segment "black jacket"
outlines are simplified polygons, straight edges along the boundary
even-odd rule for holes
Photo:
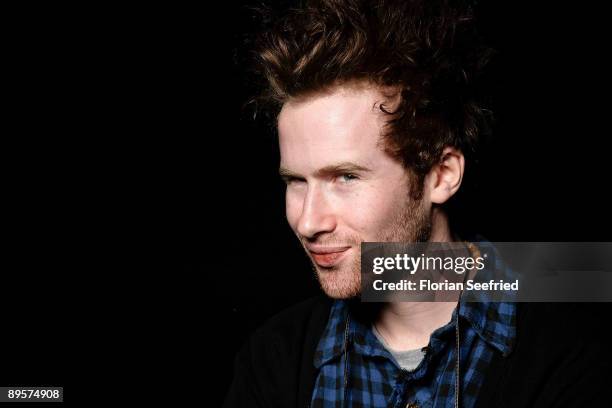
[[[609,344],[606,330],[611,324],[609,304],[567,303],[517,303],[517,339],[512,353],[505,358],[496,350],[477,400],[476,407],[591,407],[610,406],[612,395],[612,367],[609,351],[603,347]],[[281,313],[270,320],[250,337],[236,356],[234,376],[224,407],[308,407],[317,373],[313,363],[313,356],[329,316],[331,300],[322,295],[301,303]]]

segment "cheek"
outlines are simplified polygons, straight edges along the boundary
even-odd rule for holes
[[[378,232],[387,228],[397,221],[397,216],[403,208],[404,201],[399,198],[406,191],[386,191],[383,189],[374,189],[364,194],[360,194],[343,212],[345,214],[345,219],[352,229],[359,231],[364,238],[372,238],[378,236]]]
[[[293,230],[296,230],[298,221],[302,210],[302,201],[294,194],[289,193],[291,192],[286,192],[285,197],[286,217],[289,224]]]
[[[387,202],[378,199],[376,200],[372,200],[366,203],[360,203],[352,207],[348,213],[356,228],[366,233],[377,229],[382,225],[383,225],[391,212]]]
[[[371,211],[375,208],[374,201],[377,197],[369,191],[365,190],[363,191],[355,192],[342,197],[335,200],[334,204],[336,210],[343,222],[342,223],[351,230],[361,233],[367,231],[372,222],[372,218],[376,215]]]

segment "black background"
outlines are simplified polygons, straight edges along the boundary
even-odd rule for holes
[[[492,241],[610,241],[607,179],[611,173],[605,147],[609,136],[605,126],[608,106],[606,68],[602,50],[606,49],[604,24],[596,11],[552,2],[480,2],[477,9],[482,34],[499,53],[491,64],[489,78],[497,120],[492,137],[482,154],[479,175],[471,174],[471,185],[462,198],[462,226],[480,233]],[[223,355],[231,356],[247,333],[272,314],[319,291],[305,256],[284,219],[283,188],[277,177],[278,156],[274,138],[265,137],[264,130],[246,120],[236,123],[234,113],[225,122],[232,130],[224,137],[205,136],[205,141],[191,140],[189,153],[182,150],[179,168],[175,171],[177,195],[189,207],[177,217],[177,229],[183,237],[180,246],[188,249],[187,273],[212,277],[221,296],[216,307],[221,317]],[[209,263],[211,246],[208,240],[210,227],[222,245],[212,253],[227,262],[216,269]],[[216,161],[212,169],[201,169],[201,153],[210,150],[227,160]],[[222,381],[231,377],[228,361],[221,361]],[[229,80],[232,84],[240,83],[239,69]],[[240,88],[232,88],[231,97],[244,94]],[[233,29],[240,33],[247,25],[241,22]],[[214,190],[208,190],[211,182],[216,184]]]
[[[241,44],[256,30],[244,3],[189,7],[174,5],[111,6],[83,9],[72,6],[34,7],[9,13],[14,25],[8,37],[10,85],[16,87],[6,114],[12,116],[4,148],[8,228],[2,302],[4,320],[2,384],[57,385],[76,384],[85,397],[104,379],[105,383],[133,382],[158,391],[184,384],[199,388],[212,385],[212,406],[221,400],[230,381],[233,356],[250,331],[274,313],[318,292],[315,278],[284,218],[283,186],[277,175],[278,155],[274,133],[240,109],[252,91],[241,62]],[[480,233],[492,241],[611,241],[607,192],[610,186],[608,49],[606,12],[594,6],[548,2],[482,1],[476,7],[482,34],[499,53],[491,65],[488,79],[497,121],[490,140],[462,198],[461,226]]]

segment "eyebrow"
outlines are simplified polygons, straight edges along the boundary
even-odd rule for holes
[[[332,175],[336,175],[342,173],[367,172],[372,170],[368,168],[351,162],[342,162],[342,163],[326,166],[317,170],[314,175],[318,177],[323,177]],[[280,176],[284,178],[289,177],[298,178],[302,178],[304,177],[287,169],[280,166],[279,171]]]

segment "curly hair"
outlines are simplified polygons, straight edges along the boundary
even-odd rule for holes
[[[441,158],[442,149],[447,146],[456,147],[469,157],[475,150],[480,130],[488,117],[488,111],[479,104],[475,83],[493,51],[484,45],[475,28],[473,8],[464,2],[445,0],[311,0],[301,7],[291,9],[260,36],[256,43],[257,68],[267,85],[257,100],[276,116],[285,102],[292,98],[309,95],[351,81],[367,81],[378,86],[393,89],[399,99],[391,111],[383,103],[378,107],[390,117],[383,132],[385,150],[412,172],[421,188],[425,175]],[[415,193],[420,196],[420,188]]]

